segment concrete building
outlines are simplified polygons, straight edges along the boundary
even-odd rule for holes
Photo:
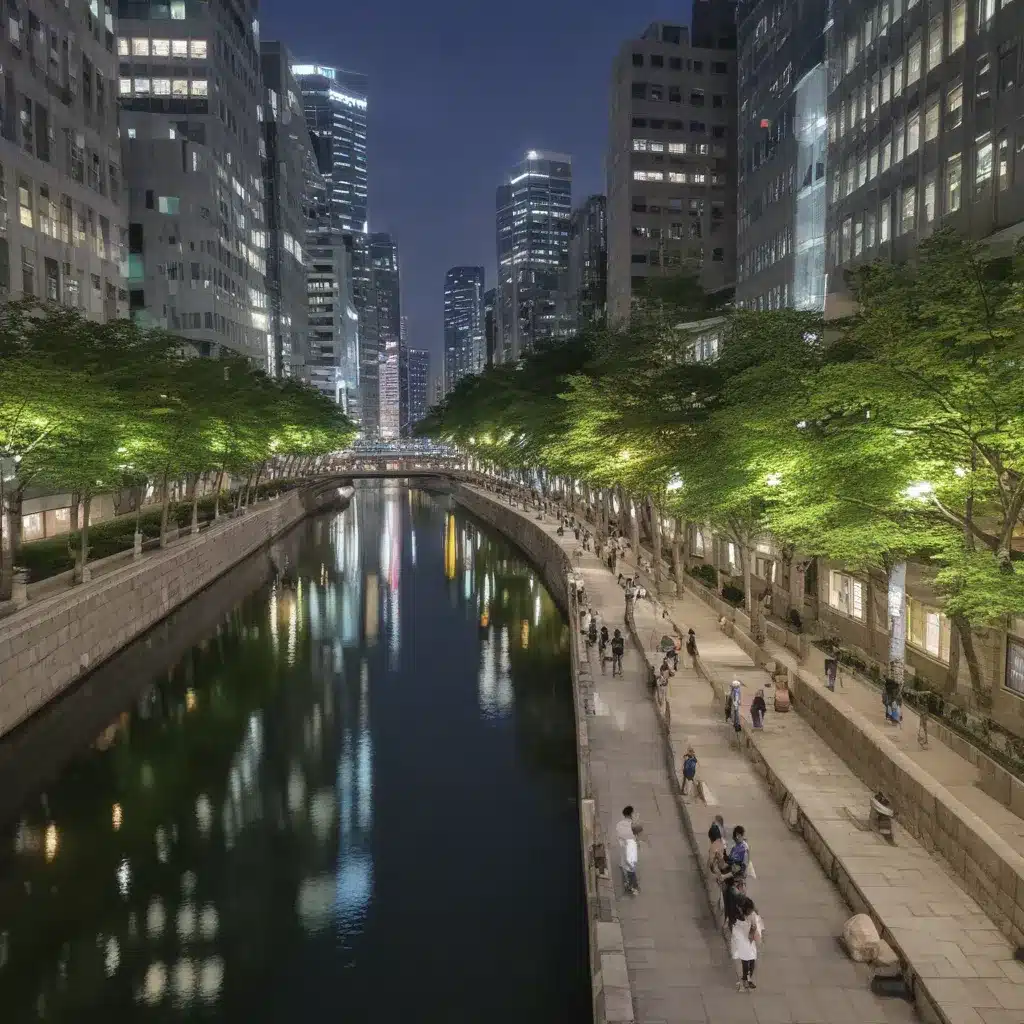
[[[458,266],[449,269],[445,276],[444,296],[444,389],[447,395],[463,377],[482,372],[486,361],[483,314],[484,268],[479,266]]]
[[[407,348],[405,361],[406,373],[406,387],[408,395],[408,418],[403,423],[403,436],[412,436],[416,426],[426,415],[430,406],[429,386],[430,376],[430,353],[426,350]]]
[[[32,0],[18,8],[9,8],[0,48],[5,79],[0,140],[3,210],[0,240],[0,298],[36,296],[73,308],[94,320],[110,319],[128,312],[123,269],[127,211],[122,189],[122,164],[117,127],[117,62],[111,10],[106,4],[62,6]]]
[[[378,432],[383,439],[399,438],[401,430],[401,350],[402,324],[400,290],[400,268],[397,244],[390,234],[375,233],[369,236],[369,250],[371,270],[371,304],[376,316],[376,335],[379,347],[379,411]]]
[[[704,288],[714,291],[735,283],[736,210],[736,69],[734,0],[694,0],[692,27],[656,23],[622,48],[613,66],[608,166],[608,314],[613,321],[627,317],[632,298],[648,277],[674,276],[686,268],[698,273]]]
[[[818,0],[795,0],[781,7],[770,0],[741,0],[738,10],[739,118],[738,122],[737,305],[754,309],[823,309],[825,284],[826,142],[825,99],[826,83],[824,27],[828,8]]]
[[[496,191],[499,344],[495,352],[495,362],[515,362],[540,339],[564,337],[572,330],[567,300],[568,274],[569,222],[571,217],[571,157],[562,154],[530,151]]]
[[[484,341],[486,367],[494,366],[498,335],[497,310],[497,289],[491,288],[484,293],[483,300]]]
[[[895,2],[878,8],[837,0],[832,4],[828,33],[828,208],[826,317],[841,314],[851,308],[843,272],[860,262],[878,259],[904,260],[937,226],[951,226],[968,236],[1010,242],[1019,235],[1024,212],[1024,190],[1014,187],[1017,165],[1024,165],[1021,125],[1024,114],[1024,94],[1020,87],[1020,31],[1024,26],[1024,10],[1019,5],[983,0],[969,6],[965,0],[940,0],[933,4]]]
[[[118,14],[121,122],[125,182],[129,198],[129,305],[134,316],[187,337],[204,356],[229,348],[268,370],[275,362],[265,278],[267,242],[259,114],[263,97],[255,0],[233,0],[224,6],[178,0],[164,6],[120,0]]]
[[[267,285],[273,356],[268,372],[276,376],[301,375],[306,353],[309,298],[304,260],[307,228],[306,192],[308,169],[313,156],[298,85],[291,73],[289,53],[280,42],[263,42],[260,49],[264,100],[262,126],[264,146],[263,177],[267,226]]]
[[[374,435],[379,431],[380,352],[376,329],[376,314],[373,309],[368,230],[368,182],[367,149],[368,82],[365,75],[323,65],[297,63],[291,68],[301,88],[303,106],[318,166],[328,185],[327,214],[331,231],[351,239],[350,290],[359,318],[359,365],[361,425],[367,434]]]
[[[570,313],[576,330],[586,323],[603,320],[606,314],[607,300],[607,240],[606,199],[604,195],[593,195],[573,211],[570,223],[569,258],[569,293]]]

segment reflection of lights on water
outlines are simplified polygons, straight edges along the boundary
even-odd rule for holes
[[[179,909],[176,918],[176,928],[178,936],[183,942],[191,940],[195,933],[196,929],[197,919],[194,904],[190,901],[186,901]]]
[[[306,792],[305,781],[301,769],[296,765],[290,770],[287,786],[287,803],[289,811],[294,815],[302,808]]]
[[[278,588],[276,584],[272,587],[270,598],[269,607],[269,623],[272,647],[276,655],[278,644],[279,627],[278,614]]]
[[[520,637],[522,650],[528,649],[529,645],[530,627],[529,619],[521,619],[521,633]]]
[[[4,968],[7,964],[9,953],[9,932],[5,930],[0,933],[0,969]]]
[[[534,625],[539,626],[541,615],[541,598],[539,593],[535,597],[534,612]]]
[[[158,897],[150,902],[147,912],[146,921],[146,932],[149,937],[155,939],[160,937],[163,933],[166,922],[166,913],[162,902]]]
[[[187,871],[182,875],[181,884],[182,895],[191,896],[195,890],[197,882],[197,877],[195,873],[191,871]]]
[[[215,938],[218,930],[218,915],[214,905],[207,905],[201,912],[199,920],[199,929],[201,937],[205,940],[209,941]]]
[[[116,972],[120,964],[120,951],[118,942],[116,938],[112,936],[107,939],[104,956],[104,969],[107,977],[112,977]]]
[[[112,825],[114,830],[116,831],[120,829],[123,821],[123,814],[121,805],[118,803],[114,803],[112,810]]]
[[[365,638],[368,644],[372,645],[376,643],[379,629],[379,582],[376,573],[369,573],[366,578],[365,605]]]
[[[447,519],[447,528],[444,545],[445,551],[445,574],[447,579],[455,580],[457,562],[456,541],[456,529],[455,516],[449,512]]]
[[[223,987],[224,967],[223,960],[219,957],[212,957],[202,961],[199,984],[201,999],[206,1002],[214,1002],[219,996]]]
[[[334,790],[329,789],[321,789],[313,795],[310,805],[310,823],[314,837],[319,842],[325,842],[336,823],[336,806]]]
[[[156,831],[155,836],[155,841],[158,861],[163,864],[167,864],[169,857],[169,843],[167,835],[163,827],[159,826]]]
[[[49,862],[53,860],[57,854],[59,842],[58,837],[58,831],[55,824],[51,823],[47,827],[44,840],[44,847],[45,859]]]
[[[201,794],[196,801],[196,817],[198,826],[201,834],[206,838],[209,834],[212,826],[213,816],[212,804],[209,798],[206,794]]]
[[[197,974],[195,966],[192,960],[185,958],[176,963],[172,971],[171,985],[175,1001],[181,1003],[188,1003],[193,1000],[197,981]]]
[[[288,603],[288,633],[287,664],[294,665],[296,660],[298,621],[298,608],[301,597],[301,581],[298,598],[292,598]]]
[[[195,710],[197,702],[195,691],[190,688],[186,690],[185,698],[186,696],[186,710],[189,712]]]
[[[127,898],[129,894],[131,879],[131,871],[129,863],[127,859],[123,859],[118,866],[116,874],[119,893],[122,897]]]
[[[148,966],[143,985],[142,998],[148,1005],[155,1005],[161,1001],[166,993],[167,983],[167,969],[163,963],[155,962]]]
[[[415,568],[417,564],[417,549],[416,534],[413,528],[410,535],[411,537],[411,560],[413,568]]]

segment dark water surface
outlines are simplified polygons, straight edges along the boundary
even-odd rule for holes
[[[395,483],[360,489],[347,510],[310,520],[228,575],[0,746],[0,1020],[10,1021],[408,1022],[582,1024],[590,1019],[566,624],[535,572],[507,542],[440,498]]]

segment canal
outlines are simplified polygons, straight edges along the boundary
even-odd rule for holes
[[[360,487],[345,510],[313,518],[221,580],[0,745],[0,1014],[5,1021],[401,1022],[579,1024],[590,1020],[590,992],[577,817],[575,748],[566,623],[537,575],[515,548],[442,496],[390,482]]]

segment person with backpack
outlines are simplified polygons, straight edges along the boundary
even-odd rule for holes
[[[622,675],[622,663],[624,652],[624,640],[619,629],[615,629],[611,642],[613,677],[617,674]]]
[[[683,777],[681,793],[684,797],[687,792],[688,788],[692,788],[695,784],[698,765],[698,760],[693,747],[688,746],[683,762]]]
[[[733,844],[728,854],[730,863],[734,866],[739,876],[745,879],[750,868],[750,848],[745,836],[745,828],[741,825],[737,825],[733,830]]]
[[[763,940],[764,926],[752,900],[744,895],[739,902],[739,917],[733,924],[731,930],[731,950],[732,958],[741,964],[741,976],[737,984],[737,991],[756,990],[756,985],[753,979],[758,953],[758,944]]]

